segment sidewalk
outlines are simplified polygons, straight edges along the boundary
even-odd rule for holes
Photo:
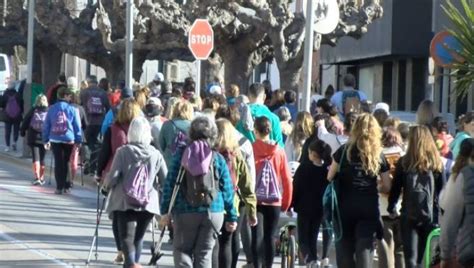
[[[6,152],[5,150],[7,147],[5,141],[5,127],[3,122],[0,122],[0,161],[8,161],[26,168],[31,169],[32,161],[31,156],[27,157],[28,158],[23,157],[23,153],[24,141],[23,137],[20,136],[17,143],[17,151],[11,151]],[[47,151],[45,158],[46,169],[45,176],[45,180],[48,181],[51,179],[51,183],[55,184],[54,174],[54,170],[51,169],[54,167],[54,161],[53,156],[51,151]],[[94,180],[91,176],[85,175],[83,176],[84,186],[91,186],[95,188],[96,184]],[[78,169],[74,183],[75,188],[76,187],[81,185],[81,168]],[[33,174],[31,174],[31,180],[33,180]],[[13,137],[10,139],[13,140]],[[29,151],[29,148],[26,149]]]

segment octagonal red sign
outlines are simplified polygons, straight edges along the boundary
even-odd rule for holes
[[[195,58],[199,60],[206,60],[211,53],[214,47],[214,33],[212,28],[208,21],[204,19],[196,19],[192,25],[188,34],[188,46],[192,53]]]

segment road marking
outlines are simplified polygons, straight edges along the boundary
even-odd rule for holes
[[[1,231],[0,232],[0,238],[1,238],[25,249],[30,252],[32,252],[41,256],[45,258],[46,259],[50,260],[57,265],[60,265],[64,267],[73,267],[73,266],[55,258],[49,254],[40,250],[36,249],[24,242],[16,239],[13,237]]]

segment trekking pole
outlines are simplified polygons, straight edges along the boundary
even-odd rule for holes
[[[50,162],[49,178],[48,186],[49,185],[51,185],[52,177],[53,161],[53,157],[52,155]]]
[[[86,265],[89,265],[94,247],[95,244],[96,249],[95,258],[96,262],[98,258],[98,233],[100,222],[101,216],[105,207],[107,197],[104,197],[102,203],[100,210],[98,209],[97,208],[98,213],[97,216],[96,226],[92,242],[89,250],[89,254],[87,259],[86,261]],[[99,207],[99,206],[100,205],[96,206]]]

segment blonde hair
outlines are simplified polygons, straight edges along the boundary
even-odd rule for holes
[[[229,88],[226,93],[227,97],[233,97],[235,98],[239,96],[240,92],[240,91],[239,87],[235,84],[231,84],[229,87]]]
[[[291,134],[290,135],[290,139],[292,140],[293,144],[297,150],[301,150],[301,143],[303,142],[309,137],[313,134],[314,128],[314,121],[310,113],[308,112],[299,112],[296,117],[296,120]]]
[[[166,103],[165,113],[165,117],[168,119],[171,119],[173,115],[173,111],[176,105],[180,100],[179,98],[175,97],[170,97]]]
[[[383,126],[385,128],[392,127],[396,129],[397,129],[401,122],[401,120],[397,117],[389,117],[389,118],[385,120],[385,122]]]
[[[408,146],[406,154],[402,160],[402,165],[404,169],[410,172],[419,172],[436,171],[441,172],[443,169],[443,164],[438,150],[432,135],[430,131],[427,126],[418,125],[410,128],[408,139]]]
[[[174,107],[171,118],[172,119],[192,120],[194,112],[193,107],[188,101],[182,100],[181,99]]]
[[[48,102],[47,98],[44,94],[40,94],[36,97],[35,102],[35,106],[38,107],[48,107]]]
[[[140,107],[140,109],[144,109],[145,105],[146,107],[147,99],[147,94],[145,88],[142,89],[135,92],[135,99],[137,103]]]
[[[81,90],[86,89],[88,88],[88,84],[87,81],[83,80],[82,82],[81,80],[80,87]]]
[[[238,150],[239,146],[238,141],[236,138],[235,132],[235,128],[234,127],[230,121],[224,118],[216,119],[216,123],[218,131],[218,136],[216,142],[216,149],[219,151],[225,151],[227,150],[231,152],[235,152]]]
[[[202,106],[202,101],[201,97],[200,97],[196,95],[195,95],[189,99],[189,101],[192,105],[194,109],[198,111],[201,110]]]
[[[125,99],[121,104],[120,108],[117,114],[116,122],[120,124],[127,124],[131,122],[132,120],[141,115],[141,111],[140,107],[136,102],[135,100],[131,99]]]
[[[416,114],[416,120],[417,124],[422,125],[431,125],[431,124],[433,120],[438,114],[435,107],[434,103],[430,100],[423,100],[418,107]]]
[[[352,128],[350,138],[347,146],[347,158],[351,163],[351,158],[354,149],[359,150],[359,156],[361,160],[363,169],[370,175],[377,175],[380,168],[380,158],[382,151],[382,130],[374,116],[365,112],[357,118]]]

